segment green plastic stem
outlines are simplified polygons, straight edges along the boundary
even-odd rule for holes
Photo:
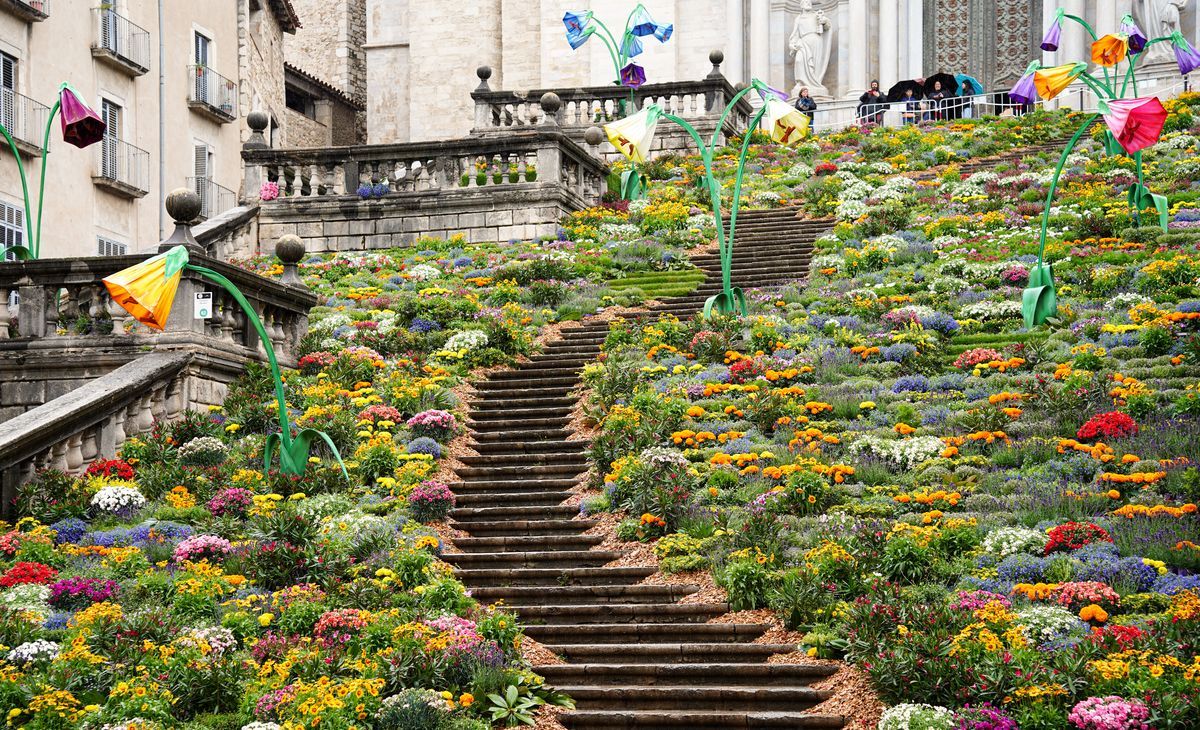
[[[41,229],[46,178],[46,169],[50,148],[50,132],[54,119],[61,107],[61,96],[53,106],[49,115],[44,133],[41,176],[39,183],[39,189],[36,237],[34,243],[35,248],[31,249],[34,259],[38,258],[40,254]]]
[[[0,131],[8,143],[16,162],[21,182],[25,208],[27,238],[33,232],[32,221],[32,214],[28,187],[26,174],[20,153],[15,143],[14,139],[4,125],[0,123]],[[32,242],[27,240],[26,247],[33,254]]]
[[[26,172],[14,139],[4,125],[0,124],[0,130],[14,155],[22,185],[26,222],[26,248],[33,259],[38,259],[40,251],[40,236],[47,161],[50,150],[49,143],[52,125],[62,103],[56,100],[50,112],[44,129],[41,173],[37,206],[36,230],[34,226],[33,205],[30,197]]]
[[[1082,124],[1069,141],[1061,156],[1056,168],[1046,197],[1040,233],[1040,242],[1038,256],[1038,266],[1042,265],[1049,221],[1051,204],[1057,189],[1058,181],[1069,155],[1086,130],[1091,126],[1100,115],[1094,113]]]

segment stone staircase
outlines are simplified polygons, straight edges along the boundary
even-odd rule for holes
[[[567,440],[578,369],[598,355],[609,325],[594,321],[572,329],[529,362],[479,382],[469,421],[476,456],[463,457],[454,487],[458,506],[451,514],[455,526],[470,535],[455,541],[458,552],[443,556],[480,602],[500,601],[520,615],[532,637],[565,660],[565,664],[536,666],[535,670],[576,700],[579,709],[560,718],[569,728],[841,728],[842,717],[807,712],[831,694],[808,686],[834,671],[826,666],[765,663],[770,655],[795,651],[793,644],[754,643],[767,629],[766,625],[707,622],[728,612],[725,603],[679,603],[699,588],[693,585],[643,585],[653,568],[607,566],[623,552],[597,549],[603,537],[585,534],[597,521],[578,518],[578,508],[563,504],[588,468],[584,442]],[[744,287],[779,286],[806,276],[814,240],[830,223],[796,220],[797,209],[750,211],[739,217],[733,282]],[[687,318],[698,310],[708,296],[720,290],[720,259],[710,254],[695,261],[709,276],[697,291],[656,305],[646,317],[668,312]]]

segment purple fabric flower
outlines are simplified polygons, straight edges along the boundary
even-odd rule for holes
[[[1011,101],[1018,104],[1031,104],[1036,98],[1036,91],[1033,70],[1027,69],[1026,73],[1019,79],[1009,92],[1009,96]]]
[[[644,68],[632,62],[620,70],[621,84],[633,89],[637,89],[646,82],[646,77]]]
[[[1180,74],[1185,75],[1200,67],[1200,54],[1180,33],[1176,32],[1172,37],[1173,47]]]
[[[1060,9],[1057,12],[1054,20],[1045,32],[1043,39],[1040,45],[1041,49],[1048,52],[1053,52],[1058,49],[1060,42],[1062,30],[1062,22],[1064,15],[1064,11]]]
[[[1129,50],[1133,53],[1139,53],[1143,51],[1147,42],[1147,38],[1137,24],[1132,15],[1126,14],[1122,18],[1119,32],[1127,36]]]

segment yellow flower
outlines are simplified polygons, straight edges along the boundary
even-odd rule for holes
[[[262,613],[258,618],[258,622],[260,626],[265,627],[269,626],[272,622],[274,618],[274,613]]]
[[[117,272],[102,280],[111,297],[138,321],[154,329],[163,330],[169,316],[181,277],[182,270],[188,263],[188,250],[180,245],[146,260]]]
[[[464,707],[468,707],[474,703],[475,699],[473,695],[469,693],[465,693],[459,697],[459,704]]]
[[[618,152],[634,162],[644,162],[648,159],[658,120],[663,111],[657,104],[648,104],[639,112],[618,121],[605,125],[604,129],[609,140]]]

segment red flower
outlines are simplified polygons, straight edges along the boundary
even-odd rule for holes
[[[119,459],[105,460],[107,459],[98,459],[90,464],[86,471],[87,476],[100,475],[106,477],[113,477],[124,480],[129,480],[133,479],[135,475],[133,467],[126,461]]]
[[[1099,438],[1121,438],[1136,435],[1139,429],[1137,423],[1128,415],[1118,411],[1113,411],[1096,415],[1091,418],[1077,430],[1077,438],[1081,440],[1089,440]]]
[[[1113,542],[1112,538],[1104,529],[1093,523],[1068,522],[1051,529],[1048,534],[1048,541],[1044,549],[1045,555],[1053,552],[1075,550],[1096,542]]]
[[[32,584],[45,585],[54,581],[58,574],[57,570],[47,565],[34,562],[18,562],[0,577],[0,587],[6,588],[21,584]]]

